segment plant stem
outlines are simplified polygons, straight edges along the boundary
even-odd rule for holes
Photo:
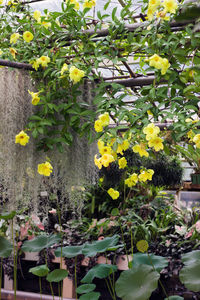
[[[76,300],[78,300],[77,295],[77,291],[76,293],[77,287],[77,276],[76,271],[77,259],[77,255],[75,258],[75,288]]]
[[[16,296],[17,280],[17,250],[15,254],[15,246],[14,233],[14,229],[13,218],[11,221],[11,232],[12,236],[13,248],[13,255],[14,271],[14,300],[16,300]]]
[[[40,299],[42,300],[42,290],[41,277],[39,277],[39,283],[40,295]]]
[[[120,219],[119,221],[119,224],[122,236],[122,239],[123,241],[126,254],[128,263],[129,263],[129,259],[126,245],[124,237],[123,229],[121,223]]]
[[[131,246],[132,260],[133,258],[133,237],[132,228],[130,227],[131,241]]]
[[[111,280],[110,275],[108,277],[110,284],[113,294],[113,299],[116,300],[116,298],[114,286]],[[113,273],[114,273],[114,272],[113,271]]]
[[[1,258],[0,267],[0,300],[1,300],[1,293],[2,279],[2,268],[3,258]]]
[[[50,281],[50,286],[52,297],[53,295],[53,300],[54,300],[54,294],[52,284]]]
[[[105,281],[109,292],[111,297],[112,297],[113,300],[117,299],[116,298],[115,299],[111,288],[112,287],[110,287],[107,279],[105,277]]]

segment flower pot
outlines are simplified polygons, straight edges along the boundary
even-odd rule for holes
[[[195,185],[199,184],[200,186],[200,173],[194,173],[196,174],[191,174],[191,178],[192,184],[197,184]]]

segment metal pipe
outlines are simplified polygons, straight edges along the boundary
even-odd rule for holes
[[[41,295],[36,293],[29,292],[17,291],[16,294],[16,300],[39,300],[41,299]],[[4,300],[14,300],[14,291],[2,289],[1,292],[1,299]],[[42,300],[53,300],[53,296],[51,295],[42,295]],[[76,299],[68,298],[63,298],[63,300],[74,300]],[[61,297],[54,296],[54,298],[55,300],[59,300],[60,298]]]

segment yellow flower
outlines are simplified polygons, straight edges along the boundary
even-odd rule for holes
[[[0,5],[4,4],[3,3],[3,0],[0,0]]]
[[[51,175],[53,169],[52,165],[48,162],[44,162],[46,163],[39,164],[38,167],[38,172],[40,175],[49,176],[50,176],[50,173]]]
[[[99,149],[99,153],[102,155],[107,154],[111,154],[111,156],[113,151],[112,148],[109,146],[104,146]]]
[[[51,27],[51,23],[46,21],[44,21],[40,24],[43,26],[47,29],[50,27]]]
[[[96,0],[85,0],[83,4],[83,8],[91,8],[95,6],[96,4]]]
[[[74,5],[74,9],[77,10],[79,10],[80,6],[78,1],[74,0],[66,0],[66,2],[70,3],[68,4],[73,4]]]
[[[123,157],[118,160],[119,168],[120,169],[124,169],[127,165],[127,161],[125,157]]]
[[[154,170],[150,169],[147,170],[148,176],[148,180],[152,180],[152,177],[154,173]]]
[[[9,48],[10,52],[14,59],[16,58],[17,51],[15,51],[17,50],[13,48]]]
[[[32,103],[33,105],[37,105],[39,103],[40,99],[40,97],[38,96],[40,92],[34,93],[35,92],[30,92],[28,89],[28,93],[32,96]]]
[[[103,130],[103,126],[101,121],[100,120],[96,120],[94,126],[96,132],[102,132]]]
[[[139,153],[139,154],[142,158],[143,156],[148,157],[149,155],[149,154],[145,149],[145,145],[141,143],[142,144],[136,144],[136,145],[132,147],[133,152],[138,153]]]
[[[39,24],[41,21],[41,12],[37,10],[35,11],[34,12],[33,17]]]
[[[23,39],[28,43],[32,41],[34,37],[32,33],[28,31],[25,31],[23,34]]]
[[[152,138],[151,138],[148,143],[149,147],[153,147],[155,150],[156,151],[163,150],[164,147],[162,142],[164,141],[160,138],[161,137],[156,136]]]
[[[129,148],[130,144],[128,140],[127,139],[123,141],[122,144],[118,144],[117,151],[117,153],[121,153],[119,154],[123,155],[123,151],[125,151]]]
[[[192,142],[195,135],[195,133],[191,130],[187,132],[187,136],[190,142]]]
[[[119,197],[119,192],[118,191],[113,189],[114,188],[111,188],[107,191],[108,193],[114,201],[115,200]]]
[[[108,126],[110,122],[110,118],[108,113],[107,112],[99,116],[99,120],[101,120],[103,126]]]
[[[149,176],[150,175],[146,172],[148,171],[143,170],[145,171],[141,171],[141,174],[139,174],[138,178],[140,182],[146,182],[148,180]]]
[[[157,8],[160,4],[160,0],[150,0],[149,3],[149,7],[152,7]]]
[[[166,12],[164,9],[163,11],[157,12],[157,18],[160,18],[164,20],[168,20],[166,21],[170,20],[170,17],[168,16],[166,16]]]
[[[155,54],[149,58],[149,65],[156,68],[157,69],[161,69],[162,67],[162,58],[156,54]]]
[[[38,60],[34,60],[36,61],[30,61],[30,63],[31,63],[33,68],[37,71],[39,67],[40,63],[39,64]]]
[[[167,71],[170,66],[170,65],[169,61],[165,58],[163,60],[162,58],[162,63],[161,74],[164,75],[165,75]]]
[[[138,181],[138,175],[135,173],[133,173],[130,177],[125,180],[125,184],[128,185],[129,189],[130,188],[136,185]]]
[[[19,38],[20,37],[19,33],[13,33],[10,37],[10,43],[15,44]]]
[[[173,13],[173,14],[175,13],[177,8],[178,8],[178,4],[176,0],[164,0],[162,5],[163,5],[164,8],[166,12]]]
[[[104,178],[102,176],[100,179],[99,177],[99,181],[101,184],[104,180]]]
[[[155,13],[155,9],[151,7],[148,7],[147,14],[147,19],[150,21],[152,21],[154,13]]]
[[[100,169],[102,168],[101,158],[99,158],[98,160],[97,155],[95,155],[94,160],[95,165]]]
[[[41,56],[37,61],[37,63],[42,65],[42,67],[46,67],[49,62],[50,62],[50,58],[47,56]]]
[[[104,147],[104,141],[100,139],[99,139],[97,143],[97,145],[100,152],[100,149]]]
[[[61,69],[61,77],[67,70],[68,72],[68,65],[65,63],[64,63]]]
[[[72,66],[69,71],[69,75],[70,79],[74,82],[72,83],[76,83],[78,82],[85,76],[85,72],[84,71],[79,69],[74,66]]]
[[[19,143],[20,145],[24,146],[29,142],[29,138],[31,138],[23,131],[20,132],[20,133],[15,136],[15,143]]]
[[[3,52],[0,48],[0,57],[3,53]]]
[[[145,240],[141,240],[137,242],[136,246],[139,252],[143,252],[141,253],[147,252],[149,246],[147,241]]]
[[[195,143],[197,148],[200,148],[200,134],[196,134],[193,138],[193,142]]]
[[[104,154],[101,158],[100,160],[102,164],[104,167],[108,167],[110,163],[111,163],[115,160],[113,156],[110,154]]]
[[[154,125],[154,123],[149,123],[151,124],[147,124],[149,125],[145,127],[144,126],[143,133],[146,134],[146,140],[150,140],[152,137],[157,136],[157,135],[160,131],[159,127]]]

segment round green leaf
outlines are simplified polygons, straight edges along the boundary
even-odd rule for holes
[[[59,282],[61,281],[68,276],[68,271],[64,269],[56,269],[54,270],[50,273],[48,275],[46,279],[48,280],[46,281],[53,282]]]
[[[43,234],[29,241],[25,241],[21,249],[25,252],[38,252],[42,250],[50,247],[60,242],[62,236],[54,234],[49,236],[45,234]]]
[[[84,284],[80,286],[76,289],[76,292],[79,294],[83,294],[88,293],[92,291],[96,288],[96,285],[94,284]]]
[[[196,264],[199,260],[200,262],[200,250],[195,250],[197,251],[192,251],[182,255],[181,259],[184,265],[188,266],[192,264]]]
[[[37,276],[42,277],[46,276],[49,272],[50,271],[48,267],[45,265],[39,265],[41,266],[34,267],[30,269],[29,268],[29,272]]]
[[[118,216],[120,213],[118,208],[113,208],[111,212],[111,215],[114,216]]]
[[[170,296],[170,297],[163,299],[166,300],[184,300],[184,298],[177,295],[173,295],[175,296]]]
[[[117,295],[117,296],[122,298],[122,300],[146,300],[150,298],[152,292],[157,288],[158,282],[160,276],[158,272],[154,271],[151,266],[145,265],[136,265],[135,268],[122,272],[119,278],[116,283],[115,287]]]
[[[99,279],[105,278],[112,273],[116,271],[117,271],[117,266],[113,265],[105,264],[99,264],[97,265],[88,271],[88,272],[81,281],[83,283],[91,283],[94,278],[101,278]]]
[[[78,255],[82,254],[82,248],[83,250],[84,245],[80,246],[71,246],[63,247],[62,250],[62,255],[63,257],[72,258],[77,256]],[[56,257],[61,257],[61,249],[60,247],[56,249],[55,252],[54,251]]]
[[[10,212],[6,212],[0,215],[0,219],[6,220],[10,220],[14,218],[16,214],[16,211],[12,211]]]
[[[100,293],[98,292],[92,292],[88,293],[79,297],[79,300],[98,300],[100,296]]]
[[[12,251],[13,247],[11,243],[5,238],[1,236],[0,237],[0,256],[1,258],[5,258],[9,257]]]
[[[145,253],[137,253],[133,255],[132,268],[136,268],[134,267],[141,264],[143,264],[147,265],[152,266],[152,263],[156,271],[160,273],[162,269],[164,269],[168,264],[168,263],[167,259],[161,256],[158,256],[153,254],[149,254],[149,255]]]
[[[188,289],[195,292],[199,292],[200,290],[200,262],[197,262],[190,265],[187,265],[182,268],[179,274],[180,280],[185,286]]]

